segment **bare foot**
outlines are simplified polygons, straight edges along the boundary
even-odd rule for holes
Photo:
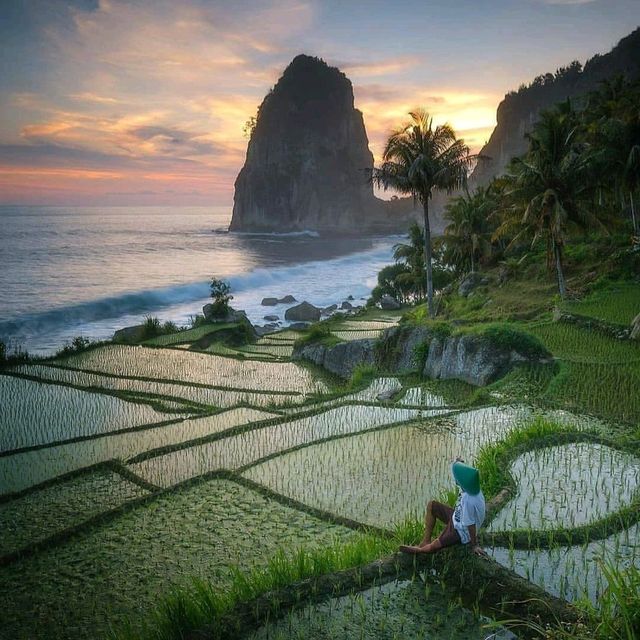
[[[424,550],[421,547],[417,546],[401,545],[399,548],[400,551],[405,553],[414,554],[420,553]]]

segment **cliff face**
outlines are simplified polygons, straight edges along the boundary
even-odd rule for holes
[[[508,94],[497,108],[497,124],[488,142],[479,153],[487,159],[481,159],[472,175],[471,180],[476,185],[488,183],[494,176],[501,174],[511,159],[524,153],[527,149],[526,133],[531,131],[541,112],[570,97],[578,107],[584,102],[585,94],[598,88],[600,82],[621,74],[629,78],[640,77],[640,29],[636,29],[633,33],[623,39],[608,54],[595,56],[588,61],[582,69],[576,62],[554,74],[549,73],[535,79],[529,86]]]
[[[391,226],[383,204],[374,196],[372,187],[367,181],[366,169],[373,167],[373,157],[368,147],[368,141],[361,112],[355,109],[351,83],[343,73],[316,58],[300,55],[293,60],[259,108],[256,123],[249,142],[245,164],[236,179],[233,214],[230,230],[245,231],[292,231],[309,229],[339,231],[386,230]]]

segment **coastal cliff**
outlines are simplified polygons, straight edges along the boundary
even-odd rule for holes
[[[372,187],[367,178],[367,170],[374,165],[361,112],[355,108],[351,82],[342,72],[317,58],[299,54],[290,64],[260,106],[248,146],[246,161],[236,180],[233,213],[230,230],[256,232],[313,230],[317,231],[358,232],[404,231],[408,223],[407,213],[389,214],[386,205],[374,196]]]
[[[487,184],[493,177],[502,173],[511,159],[524,153],[528,149],[525,134],[531,131],[541,112],[568,98],[578,107],[585,103],[585,94],[596,89],[602,81],[610,80],[619,74],[630,79],[640,77],[640,27],[623,39],[607,54],[594,56],[585,63],[584,68],[577,61],[552,73],[539,76],[531,83],[507,94],[497,108],[497,124],[489,140],[480,152],[481,158],[471,177],[471,182],[477,185]]]

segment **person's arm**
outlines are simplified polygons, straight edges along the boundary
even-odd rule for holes
[[[477,538],[477,532],[475,523],[468,526],[468,530],[470,535],[470,544],[472,552],[477,555],[482,556],[487,555],[478,543]]]

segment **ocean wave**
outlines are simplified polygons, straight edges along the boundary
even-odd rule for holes
[[[29,336],[82,326],[106,320],[135,316],[139,318],[179,305],[205,303],[209,295],[209,281],[199,281],[154,289],[126,292],[121,294],[24,315],[18,317],[0,321],[0,339]],[[257,305],[262,295],[284,296],[291,293],[308,296],[311,303],[324,304],[326,295],[315,301],[312,291],[300,291],[303,282],[313,289],[313,282],[332,282],[332,297],[339,297],[339,284],[344,280],[356,280],[367,289],[371,287],[372,278],[370,272],[372,264],[381,264],[390,258],[390,243],[393,239],[388,238],[369,250],[326,260],[319,260],[271,268],[259,268],[245,273],[221,275],[231,285],[231,292],[245,302],[255,294]]]

